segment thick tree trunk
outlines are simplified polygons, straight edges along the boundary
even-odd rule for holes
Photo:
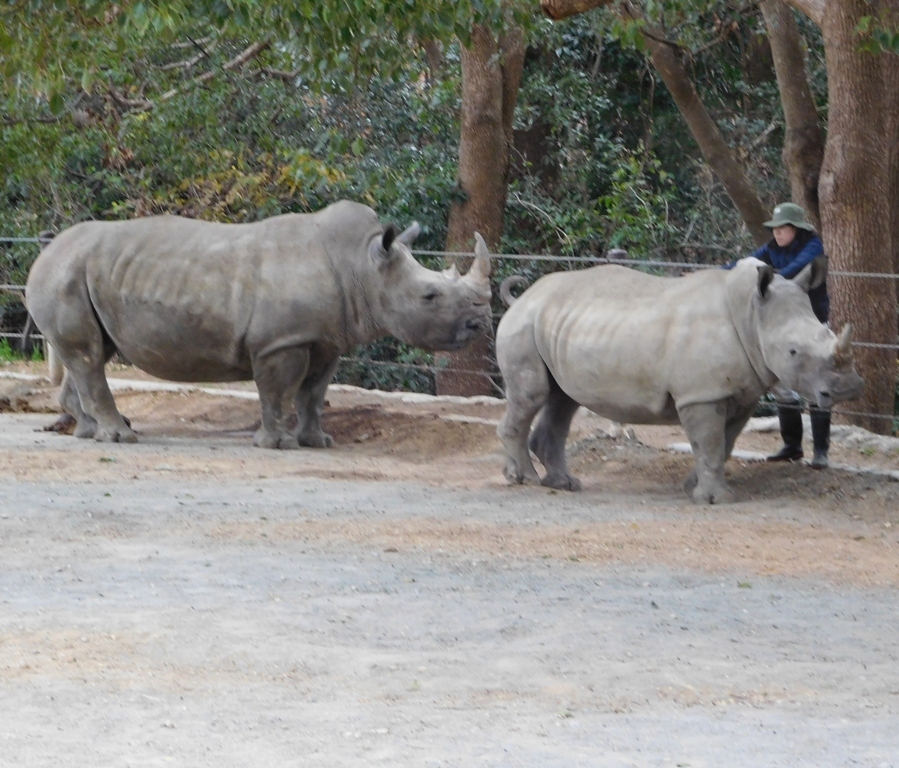
[[[704,157],[721,181],[741,215],[756,243],[760,245],[771,237],[763,223],[768,217],[768,211],[762,203],[740,164],[702,102],[675,47],[647,35],[644,39],[655,67],[661,76],[686,122]]]
[[[487,28],[477,25],[473,30],[470,45],[462,48],[462,117],[459,164],[459,185],[462,198],[450,208],[446,246],[448,251],[467,251],[472,249],[474,231],[481,232],[492,252],[497,249],[502,235],[508,178],[513,116],[522,74],[525,48],[523,35],[518,30],[507,32],[499,42]],[[437,394],[475,395],[496,394],[489,376],[490,339],[483,337],[461,351],[438,356],[438,362],[449,370],[437,372]]]
[[[893,272],[896,276],[893,281],[896,294],[897,307],[899,307],[899,55],[886,54],[884,58],[884,80],[885,84],[884,97],[886,116],[886,139],[889,150],[888,161],[889,204],[888,209],[890,217],[890,249],[892,253]],[[883,0],[885,21],[893,29],[899,29],[899,0]],[[895,373],[897,381],[896,387],[899,391],[899,351],[897,351]],[[896,338],[899,339],[899,318],[897,318]]]
[[[899,55],[887,53],[884,57],[884,106],[886,114],[886,142],[889,150],[888,159],[889,201],[891,244],[894,274],[899,276]],[[899,29],[899,0],[881,0],[886,24],[894,30]],[[894,279],[897,292],[897,302],[899,302],[899,279]]]
[[[791,8],[781,0],[764,0],[760,5],[767,27],[784,114],[786,127],[783,154],[785,164],[789,174],[792,200],[804,208],[815,227],[820,231],[818,184],[825,145],[825,135],[807,79],[805,65],[805,46]]]
[[[893,149],[887,145],[887,120],[885,109],[890,100],[885,94],[886,55],[861,51],[856,30],[862,17],[872,12],[866,0],[842,0],[826,4],[822,26],[828,75],[829,103],[828,136],[819,189],[824,242],[833,270],[892,274],[894,268],[891,247],[891,210],[889,169],[886,161]],[[856,342],[894,343],[897,323],[896,281],[884,278],[831,277],[833,320],[837,327],[850,320],[854,325]],[[871,414],[892,414],[896,372],[896,350],[855,347],[856,366],[866,382],[863,398],[846,408]],[[849,420],[872,431],[888,434],[892,420],[862,415]]]

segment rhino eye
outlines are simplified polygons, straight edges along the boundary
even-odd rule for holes
[[[427,293],[423,296],[423,299],[428,302],[433,302],[437,298],[439,294],[436,290],[432,290]]]
[[[789,351],[789,353],[791,356],[795,356],[797,354],[797,350],[795,348],[791,348]]]

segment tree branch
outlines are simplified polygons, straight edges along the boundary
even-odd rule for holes
[[[546,16],[555,21],[558,21],[593,9],[611,4],[614,0],[541,0],[541,8]]]
[[[240,68],[245,64],[257,56],[271,45],[271,39],[267,39],[262,41],[254,43],[249,46],[237,56],[221,66],[221,70],[232,71]],[[168,91],[159,97],[159,101],[167,101],[183,92],[187,86],[188,87],[199,85],[212,79],[218,73],[214,70],[210,70],[192,79],[185,88],[175,88]]]
[[[213,41],[213,43],[205,48],[196,44],[196,46],[200,51],[192,58],[164,65],[159,68],[162,72],[176,69],[189,69],[202,60],[209,57],[209,52],[216,47],[218,41]]]

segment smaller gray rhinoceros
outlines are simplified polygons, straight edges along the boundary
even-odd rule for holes
[[[400,234],[392,225],[382,226],[372,208],[345,200],[312,214],[287,214],[248,224],[213,223],[166,215],[119,222],[83,222],[61,233],[36,259],[26,285],[27,308],[66,368],[59,403],[77,422],[75,435],[103,441],[135,442],[136,436],[116,408],[103,368],[116,350],[139,368],[159,378],[183,382],[255,380],[261,400],[262,422],[253,443],[269,448],[325,447],[333,442],[320,426],[326,391],[343,352],[390,334],[409,344],[432,350],[456,350],[490,327],[490,261],[484,241],[476,234],[476,260],[463,278],[454,267],[439,273],[425,268],[412,257],[409,247],[419,230],[417,223]],[[291,399],[298,415],[298,427],[289,429]]]
[[[565,443],[574,414],[580,405],[617,422],[652,424],[682,423],[692,447],[696,467],[683,485],[697,503],[722,503],[734,500],[724,476],[724,464],[762,395],[777,381],[825,409],[860,395],[864,383],[852,366],[849,324],[838,337],[815,318],[806,292],[812,277],[811,269],[789,281],[755,258],[746,258],[731,270],[713,269],[675,278],[656,277],[615,265],[544,276],[512,304],[499,323],[496,336],[497,361],[505,381],[508,406],[497,430],[507,457],[505,476],[512,484],[541,482],[529,454],[529,446],[548,471],[541,484],[555,488],[577,490],[581,484],[567,469]],[[529,438],[530,424],[539,411],[539,420]],[[500,293],[508,299],[508,285]]]

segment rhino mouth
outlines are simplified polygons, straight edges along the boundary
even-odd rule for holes
[[[837,388],[833,387],[816,391],[815,398],[818,408],[826,410],[838,403],[856,399],[862,395],[864,384],[862,379],[858,376],[858,380],[853,382],[847,386]]]

